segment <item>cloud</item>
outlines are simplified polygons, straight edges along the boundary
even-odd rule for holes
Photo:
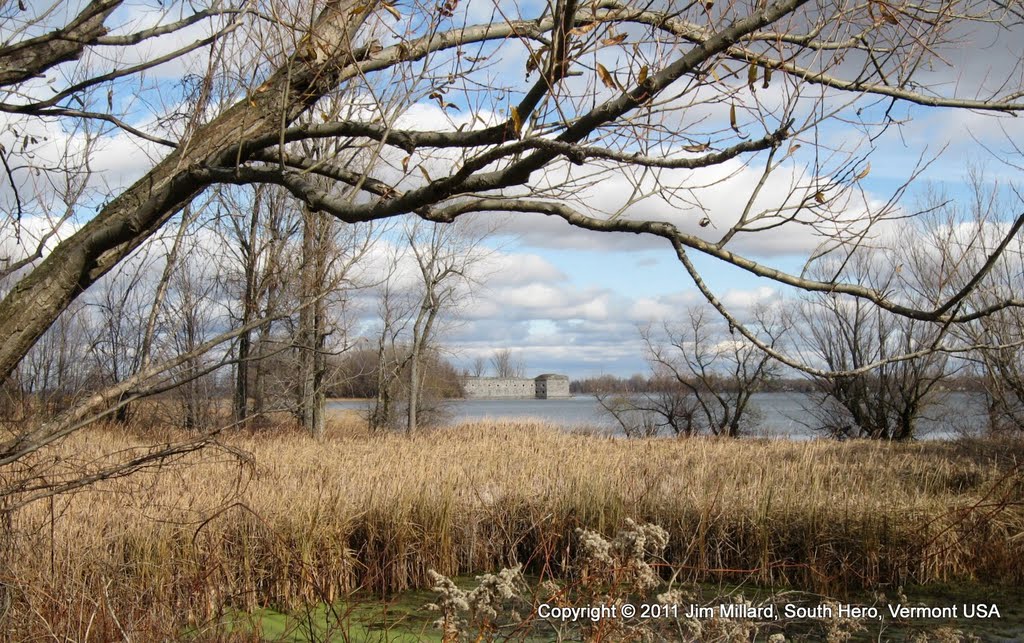
[[[840,194],[835,188],[815,182],[815,176],[845,171],[848,150],[831,158],[816,172],[808,163],[816,160],[813,154],[805,160],[799,153],[789,158],[775,157],[773,171],[765,175],[766,152],[735,158],[704,169],[647,169],[592,159],[579,166],[557,159],[534,174],[526,185],[507,189],[503,196],[541,198],[564,203],[587,215],[600,219],[616,218],[671,222],[684,232],[715,244],[734,226],[744,227],[727,243],[727,249],[761,259],[810,254],[840,228],[863,229],[869,215],[888,205],[888,196],[854,190]],[[501,232],[535,248],[595,250],[625,252],[666,247],[666,241],[653,236],[589,231],[568,225],[558,217],[527,213],[504,213],[488,217],[502,220]],[[463,150],[446,149],[413,153],[406,163],[399,152],[386,152],[374,175],[405,190],[424,185],[420,166],[433,178],[444,176],[464,161]],[[478,128],[495,123],[502,117],[489,111],[478,118],[466,113],[451,114],[432,103],[417,103],[398,119],[410,129],[445,131],[461,128]],[[687,152],[678,144],[647,151],[672,158],[696,157],[701,153]],[[818,190],[826,190],[827,204],[814,203],[794,214],[793,207],[811,198]],[[706,107],[721,114],[725,106]],[[499,169],[497,162],[486,169]]]
[[[483,275],[489,288],[517,286],[537,282],[552,283],[563,282],[568,278],[566,274],[545,258],[535,253],[518,253],[496,252],[489,256],[480,271]]]
[[[555,263],[547,256],[551,250],[588,250],[606,253],[604,270],[654,268],[661,262],[647,255],[635,260],[631,252],[655,249],[674,262],[665,240],[639,235],[592,232],[572,227],[559,219],[530,214],[504,215],[503,235],[516,238],[515,250],[492,251],[473,271],[485,285],[466,293],[460,323],[449,330],[449,340],[468,354],[484,354],[498,347],[515,347],[533,368],[581,373],[634,370],[641,356],[636,325],[675,318],[688,306],[701,303],[693,289],[641,295],[622,287],[579,285],[582,278],[571,259]],[[811,193],[807,183],[812,161],[798,153],[789,158],[761,184],[763,152],[746,164],[737,159],[706,170],[625,171],[594,161],[578,167],[561,161],[533,174],[528,188],[602,219],[613,216],[671,222],[685,232],[710,241],[718,240],[747,210],[770,213]],[[889,179],[907,171],[906,147],[938,146],[943,139],[967,146],[970,133],[989,139],[1003,134],[996,120],[970,113],[941,110],[920,114],[921,118],[901,128],[893,127],[879,146],[873,173],[864,183],[869,189],[876,174]],[[711,87],[700,88],[668,106],[664,121],[654,123],[652,141],[629,141],[630,131],[608,136],[596,145],[645,145],[644,152],[674,157],[693,155],[659,140],[658,131],[674,140],[681,133],[712,137],[712,149],[721,149],[723,140],[736,140],[728,124],[729,101],[702,102],[721,91]],[[142,174],[164,151],[120,132],[111,132],[98,141],[91,159],[97,194],[115,193]],[[509,97],[482,93],[487,108],[443,110],[434,102],[416,102],[395,118],[395,125],[402,128],[438,130],[485,127],[504,120]],[[809,253],[819,246],[826,228],[790,222],[759,233],[738,233],[727,247],[737,252],[778,262]],[[424,184],[420,168],[435,178],[451,172],[466,152],[455,149],[413,153],[403,169],[406,153],[388,149],[374,173],[404,190]],[[942,68],[924,71],[926,81],[971,94],[990,80],[983,72],[992,64],[968,47],[959,51],[955,61],[964,76]],[[755,116],[771,117],[779,111],[791,88],[779,79],[767,90],[737,94],[741,132],[756,137]],[[476,77],[492,76],[496,83],[521,86],[525,47],[511,39]],[[39,163],[58,163],[69,151],[73,157],[84,147],[84,140],[52,123],[30,125],[47,140],[37,151]],[[742,315],[758,303],[778,298],[778,289],[738,282],[719,293],[724,303]],[[384,239],[364,260],[362,282],[369,284],[387,274],[399,245]],[[865,213],[885,203],[879,189],[867,191],[862,202],[835,203],[834,213],[841,223],[862,221]],[[453,23],[487,20],[504,4],[489,0],[462,2]],[[868,142],[858,129],[837,126],[822,129],[823,138],[844,152]],[[121,32],[171,18],[156,8],[123,17]],[[149,44],[147,55],[169,51],[198,35],[184,32]],[[417,278],[409,256],[398,257],[398,288],[410,289]],[[1001,73],[1014,70],[1012,51],[1005,42],[989,49]],[[610,48],[599,53],[610,69],[629,67],[628,51]],[[50,199],[56,186],[38,180],[24,185],[27,194]],[[357,295],[368,320],[375,311],[372,292]],[[568,91],[578,91],[594,77],[582,76],[567,80]],[[352,117],[370,118],[372,110],[359,111],[363,96],[352,100]],[[1024,133],[1014,119],[1003,120],[1012,137]],[[988,39],[988,27],[979,27],[972,42],[980,43]],[[17,145],[12,134],[0,140],[10,150]],[[953,167],[963,158],[952,154],[946,167]],[[165,65],[157,76],[181,71]],[[823,91],[822,105],[831,105],[832,95]],[[602,274],[587,274],[592,284]],[[530,11],[508,5],[509,11]],[[9,190],[4,205],[10,210]],[[645,133],[644,122],[635,131]]]
[[[683,318],[688,307],[706,305],[697,290],[687,289],[650,297],[633,297],[625,293],[579,285],[567,280],[554,283],[536,282],[525,285],[507,286],[491,283],[477,293],[475,300],[457,313],[464,322],[451,327],[444,337],[445,344],[453,349],[457,363],[468,364],[475,357],[488,357],[496,350],[506,348],[514,350],[524,363],[530,373],[548,371],[565,372],[576,377],[606,372],[626,374],[645,370],[644,346],[637,328],[654,323],[673,322]],[[742,319],[748,319],[755,305],[776,301],[781,296],[776,289],[761,286],[750,289],[734,288],[723,293],[723,300]]]
[[[152,168],[153,164],[166,153],[166,148],[135,137],[119,129],[102,131],[94,124],[78,123],[72,126],[57,121],[26,117],[8,116],[0,120],[0,145],[11,152],[9,159],[18,193],[16,199],[11,182],[5,180],[0,188],[0,205],[6,212],[15,212],[19,200],[24,211],[30,214],[52,216],[66,207],[62,201],[71,186],[71,193],[84,180],[87,188],[76,206],[82,214],[120,192]]]

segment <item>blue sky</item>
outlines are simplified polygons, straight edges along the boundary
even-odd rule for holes
[[[626,376],[646,370],[637,325],[680,317],[687,306],[700,305],[700,297],[666,241],[629,235],[588,233],[537,215],[510,216],[491,242],[500,273],[492,276],[452,314],[443,338],[452,359],[460,366],[500,349],[511,349],[524,363],[528,373],[559,372],[575,377],[609,373]],[[870,155],[856,167],[872,169],[859,184],[866,200],[876,207],[908,179],[919,159],[940,154],[902,202],[905,209],[912,208],[915,195],[929,185],[939,185],[955,196],[964,196],[963,177],[972,163],[986,164],[992,177],[1015,182],[1017,171],[999,162],[1007,153],[1007,140],[1024,132],[1017,119],[968,112],[896,106],[889,115],[899,122],[870,144],[855,121],[880,121],[890,103],[869,101],[859,115],[854,105],[842,113],[846,122],[833,121],[816,129],[818,140],[853,155]],[[625,216],[670,220],[709,239],[727,229],[751,191],[766,153],[749,156],[751,166],[729,165],[737,175],[719,186],[699,190],[712,224],[706,229],[695,227],[701,212],[653,195],[628,209]],[[922,78],[947,91],[967,92],[987,81],[978,70],[993,65],[1011,77],[1021,58],[1021,44],[987,40],[983,29],[965,36],[965,46],[943,53],[947,62],[924,71]],[[115,105],[136,125],[150,128],[156,118],[179,106],[182,96],[181,73],[202,69],[203,57],[159,67],[140,86],[120,86],[114,96]],[[138,177],[164,150],[111,129],[93,155],[98,200]],[[790,225],[774,232],[738,236],[729,247],[780,269],[798,273],[819,240],[804,226]],[[757,302],[774,301],[784,294],[776,284],[699,255],[694,259],[710,287],[739,314]],[[406,125],[421,129],[454,127],[458,119],[468,120],[472,102],[453,92],[446,98],[462,108],[455,115],[442,113],[435,102],[425,99],[403,111]],[[573,194],[575,208],[608,214],[629,185],[609,175]],[[498,78],[514,91],[523,91],[526,49],[515,42],[504,44],[485,75]],[[457,18],[471,23],[489,19],[497,6],[510,17],[533,16],[542,3],[495,3],[490,0],[460,2]],[[727,103],[716,104],[691,117],[704,138],[728,138]],[[768,186],[779,194],[815,159],[808,132],[800,150],[794,152],[780,172],[780,184]],[[735,97],[771,116],[782,91],[777,83],[754,96],[741,92]],[[114,21],[146,25],[162,13],[159,4],[149,3],[147,10],[121,10]],[[76,136],[56,121],[40,125],[54,150]],[[191,32],[149,43],[151,53],[168,51],[201,32]],[[628,65],[628,52],[608,49],[600,55],[609,68]],[[741,127],[747,135],[759,133],[758,124],[745,120],[741,109]],[[487,102],[495,111],[506,108],[514,94]],[[664,173],[669,184],[690,180],[681,174]],[[181,6],[171,4],[165,20],[175,19]],[[73,12],[79,3],[72,2],[57,11]],[[844,211],[856,214],[859,205],[852,201]],[[822,103],[833,104],[836,96],[820,95]],[[13,139],[5,132],[0,138],[10,148]],[[40,79],[38,89],[45,94],[47,79]],[[106,94],[100,93],[93,99],[105,104]],[[395,7],[408,13],[408,6],[400,2]],[[978,140],[988,146],[994,155],[979,147]],[[80,219],[91,214],[87,208],[78,214]],[[423,161],[444,164],[444,158]],[[691,118],[684,109],[678,118]]]
[[[561,226],[557,234],[522,234],[502,247],[506,252],[539,257],[556,271],[548,283],[567,302],[607,302],[578,318],[564,318],[559,310],[546,317],[542,306],[530,313],[511,303],[496,307],[500,312],[451,331],[450,338],[456,357],[464,363],[495,348],[509,348],[519,353],[529,372],[564,372],[576,378],[607,373],[624,376],[647,371],[637,327],[653,320],[670,319],[688,306],[702,303],[690,279],[667,243],[661,240],[643,242],[628,234],[602,239]],[[862,183],[865,191],[879,199],[885,199],[905,182],[921,156],[933,155],[946,148],[918,178],[902,200],[905,209],[912,209],[925,191],[937,188],[958,199],[970,197],[964,181],[970,167],[984,166],[989,176],[1001,181],[1016,181],[1015,172],[975,143],[975,136],[997,151],[1005,141],[1003,131],[971,115],[961,121],[947,110],[915,110],[920,120],[880,138],[871,157],[872,170]],[[777,284],[711,258],[698,257],[694,260],[709,286],[740,311],[747,302],[777,300],[785,291]],[[755,250],[750,257],[791,272],[800,272],[807,253],[770,252],[758,254]],[[485,288],[481,298],[503,300],[504,286]],[[530,214],[513,228],[535,228],[546,223]],[[529,324],[512,324],[507,320],[530,316]],[[494,328],[512,329],[503,335],[494,332]],[[1002,118],[1003,124],[1017,125]]]

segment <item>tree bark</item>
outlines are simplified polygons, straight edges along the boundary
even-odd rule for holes
[[[106,205],[98,215],[59,245],[9,292],[0,305],[0,364],[0,378],[8,377],[21,359],[69,303],[146,240],[208,185],[190,170],[195,165],[231,166],[238,161],[239,144],[268,135],[291,123],[346,75],[345,62],[352,58],[352,39],[377,2],[361,3],[356,0],[331,1],[293,55],[263,85],[208,124],[201,127],[142,178]]]
[[[111,13],[121,4],[123,0],[93,0],[65,28],[0,48],[0,85],[9,85],[19,83],[41,75],[47,70],[59,64],[80,58],[86,47],[107,33],[105,22]]]
[[[256,189],[245,240],[242,244],[243,278],[241,325],[246,328],[256,319],[258,302],[257,274],[259,255],[258,245],[259,241],[258,232],[262,199],[262,191]],[[238,347],[238,358],[236,367],[232,409],[234,422],[242,424],[248,422],[249,415],[250,381],[252,350],[252,330],[246,330],[239,336]]]
[[[325,338],[325,316],[324,293],[326,274],[327,253],[329,249],[328,237],[330,221],[322,214],[306,210],[303,214],[303,252],[301,272],[301,306],[297,339],[298,377],[299,387],[296,414],[302,427],[317,439],[323,437],[324,431],[325,396],[324,385],[326,362],[324,354]]]

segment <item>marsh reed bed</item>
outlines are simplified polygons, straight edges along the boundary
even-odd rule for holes
[[[1011,584],[1024,583],[1024,482],[1018,442],[967,441],[902,444],[815,441],[629,440],[568,433],[541,424],[490,422],[439,430],[412,437],[337,434],[320,443],[295,432],[229,435],[221,440],[230,450],[205,450],[155,470],[103,483],[19,510],[10,523],[4,578],[7,634],[31,631],[79,640],[108,640],[136,632],[169,637],[192,624],[209,622],[228,609],[282,608],[336,601],[359,589],[387,595],[428,584],[428,569],[450,576],[491,571],[519,561],[533,574],[557,574],[575,552],[577,526],[611,534],[628,518],[659,524],[671,534],[665,557],[688,580],[745,581],[833,593],[862,588],[975,580]],[[61,444],[59,455],[80,463],[101,462],[105,453],[137,447],[145,440],[115,429],[96,427]]]

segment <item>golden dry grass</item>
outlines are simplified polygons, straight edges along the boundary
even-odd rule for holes
[[[672,534],[667,559],[694,579],[729,578],[833,592],[848,588],[975,579],[1009,583],[1024,582],[1024,515],[1018,443],[967,442],[907,444],[710,440],[628,440],[569,434],[539,424],[491,422],[405,437],[369,437],[350,421],[337,425],[328,439],[319,443],[296,432],[233,435],[221,441],[251,458],[245,465],[222,450],[207,450],[156,470],[98,484],[75,494],[33,504],[16,514],[4,578],[11,604],[10,628],[45,627],[78,640],[120,638],[123,631],[178,631],[188,622],[204,622],[229,607],[292,606],[306,602],[333,601],[357,587],[386,593],[424,585],[428,568],[452,575],[494,570],[517,559],[536,572],[556,572],[572,552],[576,526],[612,533],[628,517],[660,524]],[[101,462],[107,453],[138,447],[142,440],[114,429],[83,431],[60,446],[61,455],[77,463]]]

